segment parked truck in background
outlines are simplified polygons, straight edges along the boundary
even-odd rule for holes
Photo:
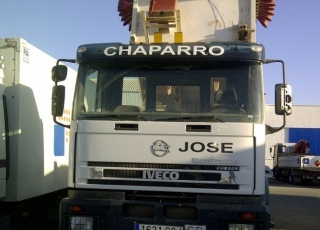
[[[320,184],[320,156],[308,152],[309,143],[305,140],[302,140],[297,143],[278,143],[270,148],[270,150],[273,160],[273,170],[275,179],[278,180],[282,178],[288,179],[289,183],[298,183],[318,181]]]
[[[61,193],[67,189],[69,130],[55,124],[50,116],[51,110],[51,96],[47,92],[51,92],[52,84],[50,77],[50,72],[56,60],[21,38],[0,38],[0,131],[1,135],[0,150],[0,229],[27,229],[27,222],[33,225],[31,229],[36,229],[45,217],[46,209],[60,200],[63,195]],[[71,104],[74,87],[74,81],[71,76],[69,80],[70,85],[66,82],[67,88],[71,95],[66,100],[63,116],[58,118],[62,122],[69,122],[70,118]],[[75,75],[75,70],[69,69],[70,76]]]
[[[79,46],[75,60],[58,60],[75,62],[79,65],[70,126],[69,192],[68,197],[62,200],[60,207],[60,229],[104,229],[164,230],[254,229],[270,229],[270,215],[268,211],[268,185],[265,176],[265,136],[285,127],[286,116],[292,113],[291,87],[285,83],[284,65],[283,61],[265,59],[265,48],[256,42],[256,17],[265,26],[274,8],[274,1],[233,0],[198,0],[180,1],[119,0],[119,10],[124,24],[128,24],[131,31],[130,44],[112,43],[88,44]],[[275,87],[276,114],[283,116],[283,126],[275,128],[265,124],[264,94],[262,65],[279,61],[283,66],[283,82]],[[56,82],[53,88],[52,116],[60,116],[63,110],[64,87],[61,83],[67,76],[65,66],[57,63],[52,72],[52,79]]]

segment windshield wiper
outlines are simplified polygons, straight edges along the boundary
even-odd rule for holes
[[[224,121],[218,117],[214,116],[181,116],[177,117],[173,117],[157,119],[153,120],[155,121],[187,121],[185,120],[196,121],[194,120],[201,121],[203,120],[208,121],[216,121],[221,122],[223,123]]]
[[[146,121],[147,119],[139,114],[93,114],[91,115],[85,115],[80,118],[85,119],[99,119],[103,120],[103,119],[120,120],[127,120],[125,119],[134,120],[141,120]]]

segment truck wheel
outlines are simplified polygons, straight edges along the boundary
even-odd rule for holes
[[[289,171],[288,180],[290,184],[294,184],[294,181],[293,176],[291,170]]]
[[[265,205],[266,205],[268,206],[270,201],[269,196],[270,192],[269,194],[269,184],[268,179],[269,178],[265,177],[265,188],[264,201]]]
[[[280,180],[280,171],[278,167],[276,166],[274,170],[275,170],[275,180],[278,180],[276,181]]]

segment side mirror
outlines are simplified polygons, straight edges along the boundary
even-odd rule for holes
[[[67,75],[67,67],[63,65],[57,65],[52,68],[52,79],[54,82],[58,82],[63,81],[66,79]]]
[[[63,115],[64,106],[65,96],[65,86],[61,85],[57,86],[54,86],[52,89],[52,116],[56,117],[57,115],[58,117]]]
[[[275,87],[275,113],[278,115],[285,115],[283,114],[290,115],[292,112],[292,89],[290,85],[276,84]]]

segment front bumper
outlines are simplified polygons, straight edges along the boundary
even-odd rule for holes
[[[144,201],[105,198],[101,199],[81,198],[66,198],[62,200],[60,207],[60,221],[59,225],[61,230],[80,229],[89,229],[96,230],[100,229],[109,230],[137,230],[137,224],[155,226],[179,226],[183,229],[193,230],[198,229],[207,230],[211,229],[224,230],[230,229],[230,225],[241,224],[253,226],[255,230],[263,230],[270,229],[270,215],[265,205],[220,204],[214,203],[189,203]],[[159,230],[162,228],[150,228],[150,230]],[[84,222],[82,227],[77,228],[81,222]],[[201,228],[195,226],[205,226]]]

